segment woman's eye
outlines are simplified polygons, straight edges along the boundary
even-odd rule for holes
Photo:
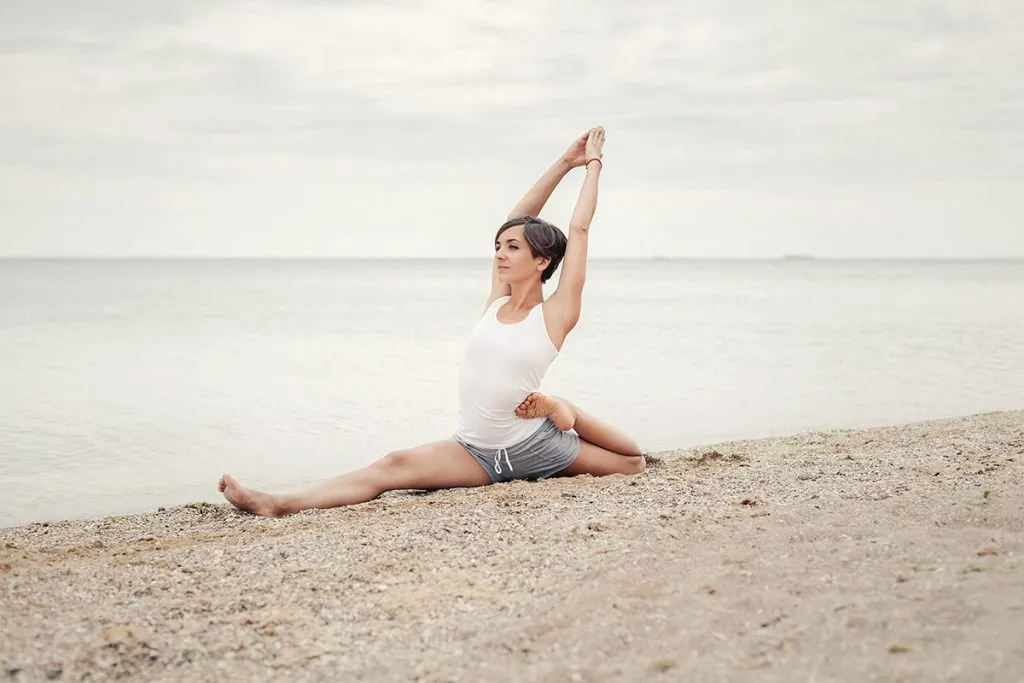
[[[510,245],[509,248],[512,250],[518,250],[518,247],[514,245]]]

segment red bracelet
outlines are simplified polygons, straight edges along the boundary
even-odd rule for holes
[[[598,161],[601,165],[603,168],[603,162],[600,157],[595,157],[586,161],[585,166],[585,167],[589,167],[589,164],[594,161]]]

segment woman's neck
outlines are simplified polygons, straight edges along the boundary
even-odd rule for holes
[[[530,309],[538,304],[543,302],[543,289],[539,280],[521,283],[512,283],[511,288],[509,305],[513,310]]]

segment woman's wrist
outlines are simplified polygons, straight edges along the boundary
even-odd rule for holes
[[[576,167],[575,166],[572,159],[563,156],[559,158],[555,165],[560,171],[567,174],[571,170]]]
[[[597,162],[597,166],[594,168],[603,168],[603,161],[600,157],[596,157],[588,158],[585,162],[585,168],[590,169],[592,163]]]

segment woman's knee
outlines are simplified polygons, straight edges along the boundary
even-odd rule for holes
[[[388,453],[376,463],[377,468],[391,475],[410,471],[414,466],[412,453],[408,450],[400,449]]]
[[[645,471],[646,463],[643,454],[635,456],[624,456],[624,463],[623,474],[632,475],[639,474]]]

